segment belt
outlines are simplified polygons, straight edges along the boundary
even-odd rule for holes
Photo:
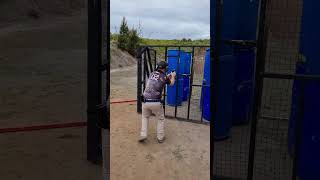
[[[143,102],[163,102],[159,99],[143,99]]]

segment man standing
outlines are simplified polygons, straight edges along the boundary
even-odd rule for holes
[[[144,142],[147,138],[148,121],[152,113],[156,115],[158,119],[157,124],[157,138],[159,143],[161,143],[165,140],[164,131],[164,113],[162,103],[161,104],[162,92],[165,85],[168,84],[172,87],[174,85],[176,73],[172,72],[168,75],[166,75],[166,70],[167,72],[168,64],[164,61],[162,61],[157,64],[157,67],[155,71],[151,73],[147,83],[143,94],[142,115],[142,123],[139,142]]]

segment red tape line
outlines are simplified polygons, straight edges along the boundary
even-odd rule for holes
[[[137,102],[137,100],[127,100],[123,101],[114,101],[109,104],[115,104],[126,103]]]
[[[24,132],[40,130],[56,129],[61,128],[81,127],[83,127],[87,125],[87,123],[85,122],[70,122],[72,123],[68,123],[54,124],[46,125],[30,126],[24,127],[8,128],[0,129],[0,134],[6,133],[17,132]]]
[[[57,129],[62,128],[80,127],[83,127],[87,125],[87,123],[85,122],[72,122],[68,123],[53,124],[45,125],[40,125],[32,126],[20,127],[8,128],[4,128],[0,129],[0,134],[18,132],[27,132],[41,130]],[[122,101],[114,101],[109,104],[115,104],[128,103],[135,102],[138,100],[126,100]]]

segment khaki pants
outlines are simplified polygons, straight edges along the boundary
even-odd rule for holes
[[[148,123],[149,119],[153,112],[153,114],[155,114],[158,119],[157,122],[157,137],[160,141],[161,140],[164,138],[164,121],[165,121],[164,117],[164,113],[162,104],[159,102],[148,102],[142,104],[142,123],[140,135],[142,137],[147,137]]]

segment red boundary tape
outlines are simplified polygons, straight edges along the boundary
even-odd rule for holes
[[[8,128],[0,129],[0,134],[6,133],[17,132],[24,132],[40,130],[56,129],[61,128],[81,127],[88,125],[87,124],[86,122],[70,122],[72,123],[68,123],[54,124],[46,125],[30,126],[26,127]]]
[[[18,132],[26,132],[40,130],[56,129],[63,128],[79,127],[83,127],[87,125],[87,123],[85,122],[71,122],[69,123],[52,124],[46,125],[42,125],[32,126],[22,127],[6,128],[0,129],[0,134]],[[116,101],[109,103],[111,104],[115,104],[128,103],[135,102],[138,100],[126,100],[122,101]]]
[[[137,102],[137,100],[127,100],[123,101],[116,101],[109,103],[111,104],[115,104],[126,103]]]

